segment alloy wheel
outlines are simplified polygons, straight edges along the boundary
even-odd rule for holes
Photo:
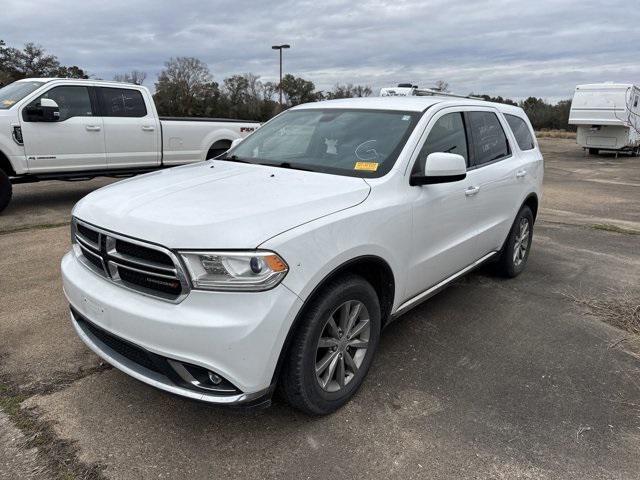
[[[370,331],[371,327],[369,313],[366,307],[361,301],[351,300],[342,304],[334,310],[327,320],[320,336],[316,350],[315,371],[317,380],[321,388],[328,392],[337,392],[346,386],[356,375],[366,356],[369,345]]]
[[[514,266],[518,267],[522,264],[525,259],[529,245],[529,237],[530,227],[529,222],[527,218],[522,218],[519,224],[518,231],[516,235],[513,252],[513,260]]]

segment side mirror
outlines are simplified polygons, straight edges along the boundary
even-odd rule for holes
[[[229,149],[229,150],[233,148],[239,144],[243,139],[242,138],[238,138],[233,140]]]
[[[57,122],[60,118],[59,106],[53,99],[45,98],[41,98],[39,104],[34,105],[30,105],[25,108],[25,112],[27,117],[26,120],[36,122]]]
[[[58,104],[52,99],[46,98],[42,98],[40,102],[40,107],[43,113],[43,121],[52,122],[58,121],[60,118],[60,113]]]
[[[423,185],[445,183],[460,181],[466,178],[466,162],[463,156],[456,154],[440,152],[436,152],[428,155],[426,160],[424,172],[412,175],[410,179],[410,185]]]

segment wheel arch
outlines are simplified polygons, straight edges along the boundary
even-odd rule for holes
[[[272,386],[277,383],[284,360],[288,353],[291,342],[296,331],[299,326],[306,311],[313,300],[330,282],[349,274],[355,274],[361,276],[372,285],[378,296],[381,307],[381,322],[382,328],[389,322],[395,296],[395,278],[392,270],[387,261],[377,255],[363,255],[349,260],[336,267],[319,282],[308,295],[290,327],[280,352],[272,380]]]
[[[8,156],[3,153],[1,149],[0,152],[0,170],[2,170],[9,176],[15,176],[16,174],[11,163],[8,158]]]
[[[213,151],[222,150],[227,150],[231,147],[232,141],[233,140],[228,139],[224,138],[226,139],[221,139],[217,140],[212,144],[210,146],[207,152],[207,159],[211,158],[209,154]]]
[[[527,206],[531,209],[533,216],[534,224],[536,219],[538,211],[539,203],[537,194],[532,192],[526,197],[518,211],[523,207]]]

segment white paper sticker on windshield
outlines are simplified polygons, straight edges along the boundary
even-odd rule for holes
[[[410,115],[403,115],[402,120],[403,121],[409,121],[411,117]]]
[[[337,144],[338,140],[336,139],[331,139],[325,138],[326,152],[328,154],[337,155]]]

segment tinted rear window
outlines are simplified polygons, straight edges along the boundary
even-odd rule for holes
[[[142,117],[146,116],[147,112],[143,97],[140,91],[131,89],[109,88],[99,88],[103,106],[105,110],[105,116],[110,117]]]
[[[510,127],[521,150],[530,150],[536,147],[534,142],[530,129],[524,120],[518,116],[506,114],[505,116]]]
[[[501,159],[509,155],[510,151],[506,136],[498,118],[495,113],[489,112],[469,112],[469,125],[473,140],[474,162],[475,165],[480,165]]]

